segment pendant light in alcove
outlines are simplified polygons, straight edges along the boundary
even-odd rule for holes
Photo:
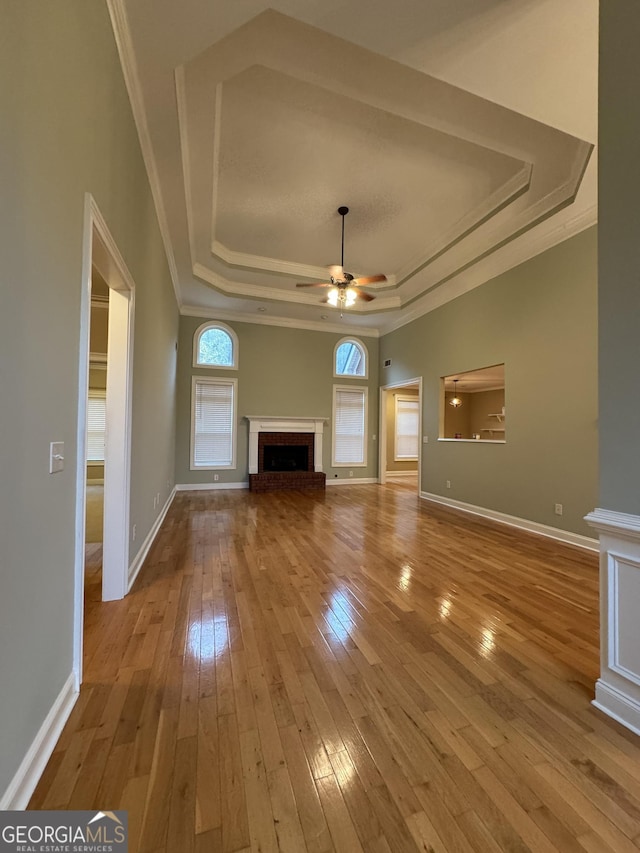
[[[458,397],[457,392],[457,385],[458,379],[453,380],[454,384],[454,395],[449,402],[454,408],[458,408],[462,406],[462,400]]]

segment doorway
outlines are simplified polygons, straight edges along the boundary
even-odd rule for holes
[[[101,597],[104,601],[122,598],[128,592],[131,410],[134,292],[134,283],[124,261],[92,196],[88,193],[85,198],[80,344],[77,446],[75,584],[74,601],[74,669],[78,688],[81,681],[84,608],[84,579],[87,500],[88,420],[91,354],[90,344],[92,280],[101,280],[106,288],[107,316],[104,397],[105,403],[104,458],[104,493]]]
[[[421,493],[422,425],[422,378],[419,377],[381,387],[380,394],[379,457],[379,482],[397,484]]]

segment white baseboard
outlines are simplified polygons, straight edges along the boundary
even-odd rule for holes
[[[378,484],[378,478],[335,478],[329,479],[327,476],[326,483],[327,486],[343,486],[369,484]]]
[[[104,485],[104,479],[102,478],[97,478],[95,479],[87,479],[86,483],[88,487],[89,486],[100,485]]]
[[[71,673],[68,677],[39,730],[11,782],[0,800],[0,811],[13,810],[25,810],[43,771],[53,751],[64,726],[78,697],[75,674]]]
[[[640,736],[640,703],[599,679],[596,683],[596,697],[591,704],[623,725]]]
[[[530,520],[513,516],[490,509],[473,505],[438,495],[424,492],[420,492],[420,497],[425,500],[440,504],[526,531],[595,552],[599,551],[599,545],[598,541],[589,537],[563,530]]]
[[[174,498],[178,487],[174,487],[165,504],[132,562],[129,567],[128,578],[128,586],[127,591],[130,591],[139,573],[141,568],[162,524],[170,506]]]
[[[406,471],[391,471],[387,470],[385,473],[385,477],[417,477],[418,473],[417,468],[416,470]]]
[[[196,483],[180,484],[176,485],[176,491],[198,491],[221,490],[229,490],[248,489],[249,485],[248,481],[246,482],[225,482],[203,483]]]

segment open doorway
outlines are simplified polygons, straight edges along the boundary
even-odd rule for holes
[[[419,493],[421,488],[421,456],[422,444],[421,435],[422,413],[422,378],[417,378],[381,387],[380,410],[379,479],[380,483],[392,483]]]
[[[91,284],[89,350],[89,372],[87,406],[86,473],[85,526],[85,596],[99,600],[102,596],[102,564],[104,521],[104,492],[107,372],[108,351],[109,287],[96,267],[92,265]]]
[[[92,483],[103,488],[101,594],[103,600],[121,599],[129,589],[129,527],[131,408],[133,336],[134,284],[126,265],[93,198],[88,193],[85,199],[83,255],[83,282],[81,312],[77,449],[74,651],[74,669],[79,687],[81,679],[85,581],[85,545],[89,531],[88,478],[93,474],[94,481],[102,479],[103,483]],[[100,442],[98,424],[89,417],[99,410],[99,404],[90,405],[90,399],[99,400],[97,384],[103,384],[103,477],[99,476],[101,459],[88,460],[90,455],[99,455],[97,449]],[[96,320],[96,336],[92,327],[92,302],[99,302],[99,293],[104,301],[101,309],[106,316],[101,322]],[[104,376],[101,383],[96,377],[100,359]]]

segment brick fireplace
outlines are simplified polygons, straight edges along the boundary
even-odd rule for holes
[[[325,489],[326,476],[322,469],[322,443],[325,418],[294,418],[248,417],[250,425],[249,442],[249,479],[251,491],[264,491],[286,489]]]

